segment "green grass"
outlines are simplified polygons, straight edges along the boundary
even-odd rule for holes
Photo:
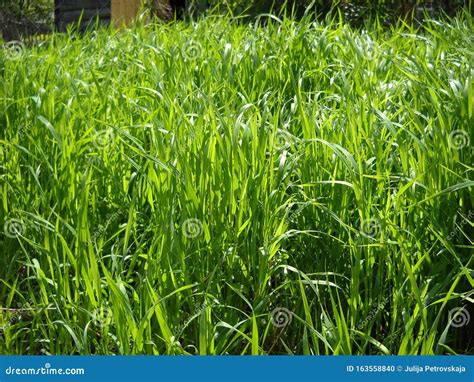
[[[417,31],[403,24],[387,31],[374,25],[359,31],[333,21],[325,25],[273,19],[265,26],[240,24],[221,17],[209,17],[198,22],[148,25],[121,31],[101,30],[82,36],[52,36],[49,41],[11,55],[12,49],[0,53],[0,228],[0,353],[13,354],[473,354],[472,320],[467,324],[473,301],[473,171],[474,107],[472,19],[464,15],[447,23],[432,21]]]

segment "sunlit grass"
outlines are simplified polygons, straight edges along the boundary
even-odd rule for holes
[[[195,23],[139,26],[123,31],[100,30],[81,37],[55,36],[38,46],[4,50],[0,56],[0,225],[5,230],[0,236],[0,352],[11,354],[431,354],[472,353],[473,345],[465,319],[472,307],[473,155],[474,124],[473,47],[471,18],[455,19],[451,23],[429,22],[418,32],[404,25],[391,29],[353,30],[346,25],[271,20],[266,26],[233,24],[227,19],[210,17]]]

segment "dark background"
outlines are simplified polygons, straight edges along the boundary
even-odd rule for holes
[[[180,18],[186,16],[182,8],[185,3],[188,9],[195,9],[215,8],[220,12],[231,12],[235,15],[244,14],[251,18],[261,13],[272,12],[277,15],[287,14],[302,17],[308,6],[312,5],[310,9],[321,18],[340,13],[347,22],[357,26],[376,16],[386,25],[390,25],[401,17],[411,21],[422,21],[426,14],[432,17],[440,17],[445,14],[451,16],[464,7],[472,14],[473,8],[473,0],[427,0],[421,1],[407,0],[264,0],[147,0],[150,7],[164,7],[170,10],[174,8],[174,16]],[[64,31],[71,22],[81,19],[84,26],[99,17],[101,22],[107,25],[110,21],[110,0],[0,0],[0,32],[4,40],[25,40],[49,33],[55,27],[60,31]],[[172,18],[173,14],[169,13],[167,18]]]

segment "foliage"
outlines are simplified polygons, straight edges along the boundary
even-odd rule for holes
[[[470,326],[452,325],[473,299],[473,166],[474,108],[472,19],[466,15],[446,22],[429,21],[419,30],[401,24],[389,30],[373,24],[360,31],[332,20],[323,25],[310,20],[270,19],[265,27],[254,23],[244,25],[216,15],[191,23],[140,25],[128,30],[97,30],[82,36],[53,35],[49,41],[33,47],[0,51],[0,226],[5,230],[0,236],[0,353],[7,354],[432,354],[473,353]]]
[[[465,5],[466,8],[472,7],[472,0],[375,0],[286,0],[228,0],[222,1],[214,0],[210,0],[209,4],[225,9],[229,9],[235,14],[247,13],[254,14],[265,12],[284,13],[287,15],[293,13],[301,15],[309,8],[313,12],[325,14],[333,8],[342,10],[343,12],[349,9],[360,9],[366,11],[381,12],[383,13],[389,10],[392,15],[402,15],[409,9],[413,9],[417,6],[428,9],[441,9],[451,14]]]
[[[0,0],[0,33],[6,40],[19,39],[35,33],[47,31],[52,26],[53,18],[53,0]]]

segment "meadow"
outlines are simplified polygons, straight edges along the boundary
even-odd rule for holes
[[[401,23],[388,28],[375,22],[356,29],[337,21],[318,22],[263,16],[247,24],[221,16],[209,16],[198,21],[144,24],[121,30],[103,28],[80,35],[57,34],[36,45],[4,44],[0,56],[0,354],[247,354],[332,354],[473,354],[473,233],[474,47],[472,18],[466,14],[447,21],[426,21],[421,28]]]

